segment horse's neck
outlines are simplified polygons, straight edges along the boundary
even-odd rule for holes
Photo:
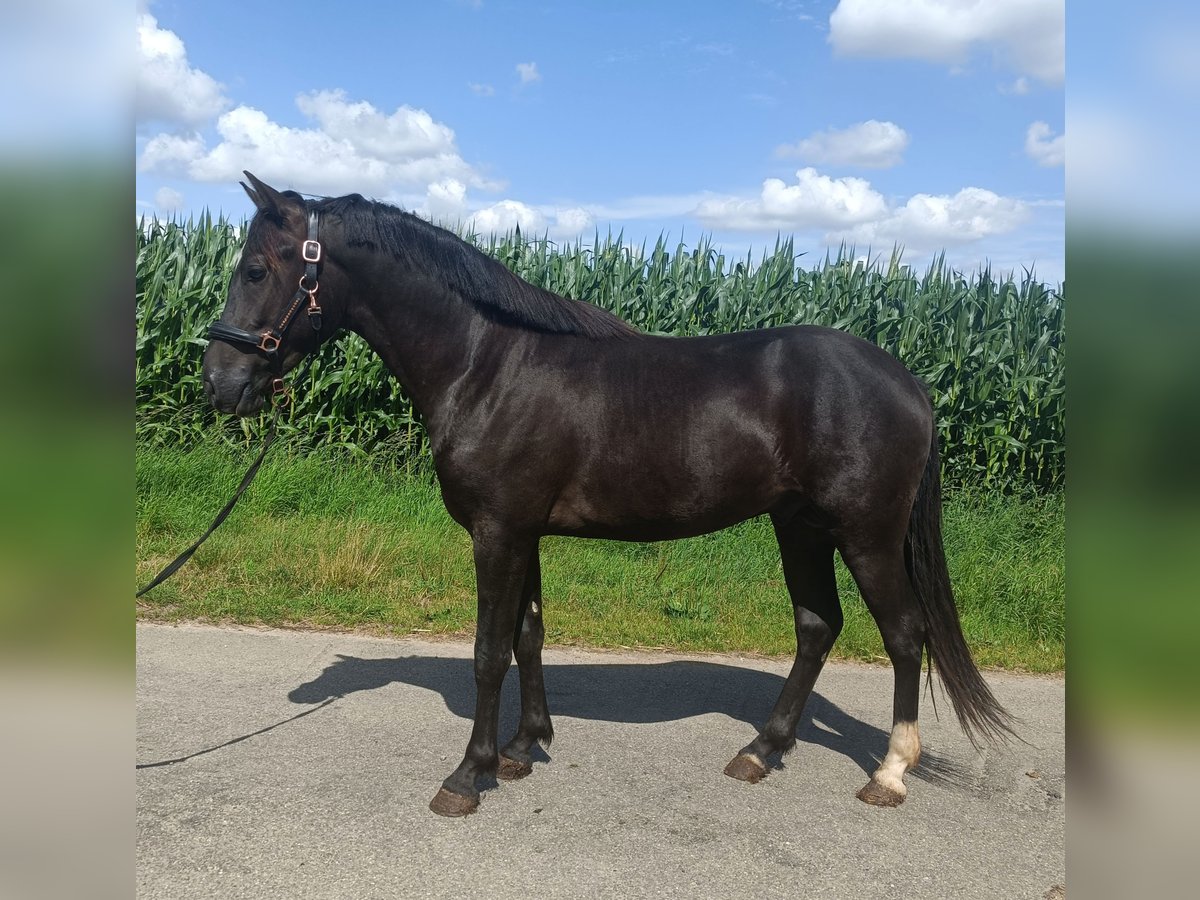
[[[452,396],[461,394],[464,383],[487,377],[498,367],[506,351],[499,327],[436,277],[407,270],[392,261],[383,266],[377,263],[366,268],[367,274],[355,279],[349,326],[366,340],[404,387],[414,405],[430,428],[442,420]]]

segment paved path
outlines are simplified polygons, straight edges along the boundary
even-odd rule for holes
[[[849,664],[827,665],[801,723],[797,747],[764,782],[749,786],[721,774],[726,761],[751,738],[781,689],[786,663],[732,657],[546,650],[546,681],[557,740],[529,778],[486,791],[477,814],[450,821],[428,813],[427,803],[460,758],[469,732],[474,693],[468,644],[324,634],[145,624],[137,628],[137,879],[140,898],[608,897],[1039,898],[1064,880],[1064,683],[1061,679],[988,674],[998,698],[1024,719],[1028,745],[976,755],[958,729],[945,699],[939,696],[940,724],[923,698],[921,726],[926,749],[921,768],[908,776],[909,801],[897,810],[868,807],[853,797],[886,747],[893,679],[889,669]],[[502,736],[515,727],[515,666],[506,683]]]

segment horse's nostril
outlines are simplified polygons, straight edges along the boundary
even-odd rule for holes
[[[203,377],[203,388],[206,396],[210,403],[214,400],[216,392],[215,387],[210,377]]]

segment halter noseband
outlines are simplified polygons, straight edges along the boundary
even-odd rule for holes
[[[281,374],[282,362],[279,353],[281,343],[306,298],[308,302],[307,316],[315,332],[319,335],[322,325],[322,311],[317,301],[319,267],[323,257],[322,247],[318,239],[318,215],[315,210],[309,212],[307,238],[301,246],[301,256],[305,264],[305,271],[299,281],[299,286],[289,306],[285,309],[272,328],[260,333],[253,333],[218,321],[209,326],[208,335],[210,339],[223,341],[241,349],[248,348],[265,356],[273,369]],[[275,392],[280,394],[284,390],[282,379],[275,378]]]

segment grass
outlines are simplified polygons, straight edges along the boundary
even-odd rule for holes
[[[230,519],[176,576],[138,603],[139,617],[154,620],[198,619],[219,622],[359,630],[391,634],[472,635],[475,621],[474,579],[468,535],[447,516],[432,478],[407,475],[332,451],[289,455],[285,450],[270,458]],[[697,651],[731,651],[784,656],[794,653],[792,618],[770,522],[764,517],[713,535],[678,542],[643,544],[547,537],[541,545],[548,643],[605,647],[660,647]],[[948,499],[945,512],[946,543],[965,631],[980,665],[1041,672],[1060,671],[1064,665],[1064,504],[1061,496],[1022,498],[960,492]],[[248,461],[245,451],[206,442],[186,453],[142,444],[137,455],[137,582],[143,583],[202,531],[236,485]],[[864,660],[886,660],[879,634],[840,560],[837,573],[847,622],[833,655]]]

